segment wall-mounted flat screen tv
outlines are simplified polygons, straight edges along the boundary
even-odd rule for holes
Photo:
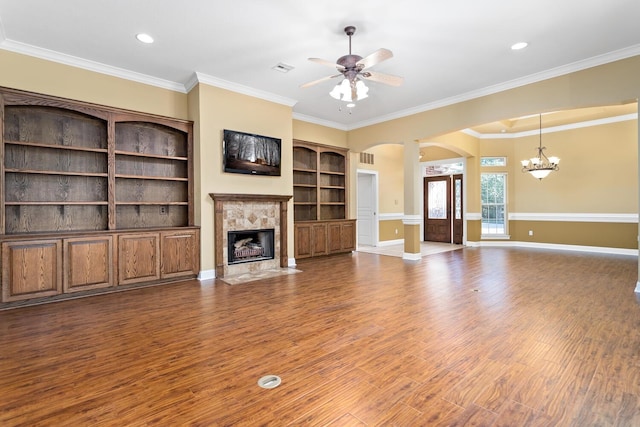
[[[248,174],[277,176],[281,176],[281,139],[235,131],[225,129],[223,132],[223,159],[225,172]]]

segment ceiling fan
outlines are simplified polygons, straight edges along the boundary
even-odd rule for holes
[[[301,85],[302,88],[309,87],[327,80],[342,76],[346,79],[334,89],[331,94],[334,98],[350,102],[364,98],[368,89],[363,84],[361,79],[377,82],[393,86],[400,86],[403,82],[403,77],[366,70],[379,63],[392,57],[393,53],[390,50],[382,48],[377,50],[364,58],[351,52],[351,38],[357,29],[353,26],[348,26],[343,29],[345,33],[349,38],[349,54],[341,57],[335,63],[318,58],[309,58],[310,61],[323,65],[337,68],[340,74],[332,75]],[[342,91],[339,90],[342,85]]]

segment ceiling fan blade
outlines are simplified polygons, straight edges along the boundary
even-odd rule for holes
[[[393,53],[389,49],[381,48],[376,51],[359,61],[358,60],[357,66],[361,69],[365,69],[370,67],[383,61],[393,57]]]
[[[329,66],[333,68],[336,68],[341,71],[344,70],[344,67],[340,65],[330,61],[318,58],[307,58],[311,61],[322,65]]]
[[[338,75],[327,76],[320,79],[309,82],[304,84],[299,87],[303,88],[306,88],[333,78],[340,77],[344,76],[341,74],[336,74]]]
[[[376,72],[371,71],[367,71],[360,74],[363,78],[368,80],[377,82],[393,86],[400,86],[403,84],[404,78],[398,76]]]

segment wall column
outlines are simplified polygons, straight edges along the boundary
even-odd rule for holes
[[[419,145],[416,141],[404,142],[404,214],[403,218],[404,234],[404,248],[403,259],[412,260],[421,260],[420,239],[420,225],[421,221],[420,208],[420,195],[422,190],[420,184],[419,153]]]

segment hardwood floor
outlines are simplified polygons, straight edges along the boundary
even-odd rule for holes
[[[502,248],[466,248],[407,262],[399,258],[362,253],[311,259],[298,263],[301,273],[233,286],[219,282],[187,282],[0,312],[0,426],[261,426],[466,426],[640,426],[640,305],[634,291],[638,275],[636,257]],[[269,373],[282,377],[282,385],[273,389],[260,389],[256,380]]]

